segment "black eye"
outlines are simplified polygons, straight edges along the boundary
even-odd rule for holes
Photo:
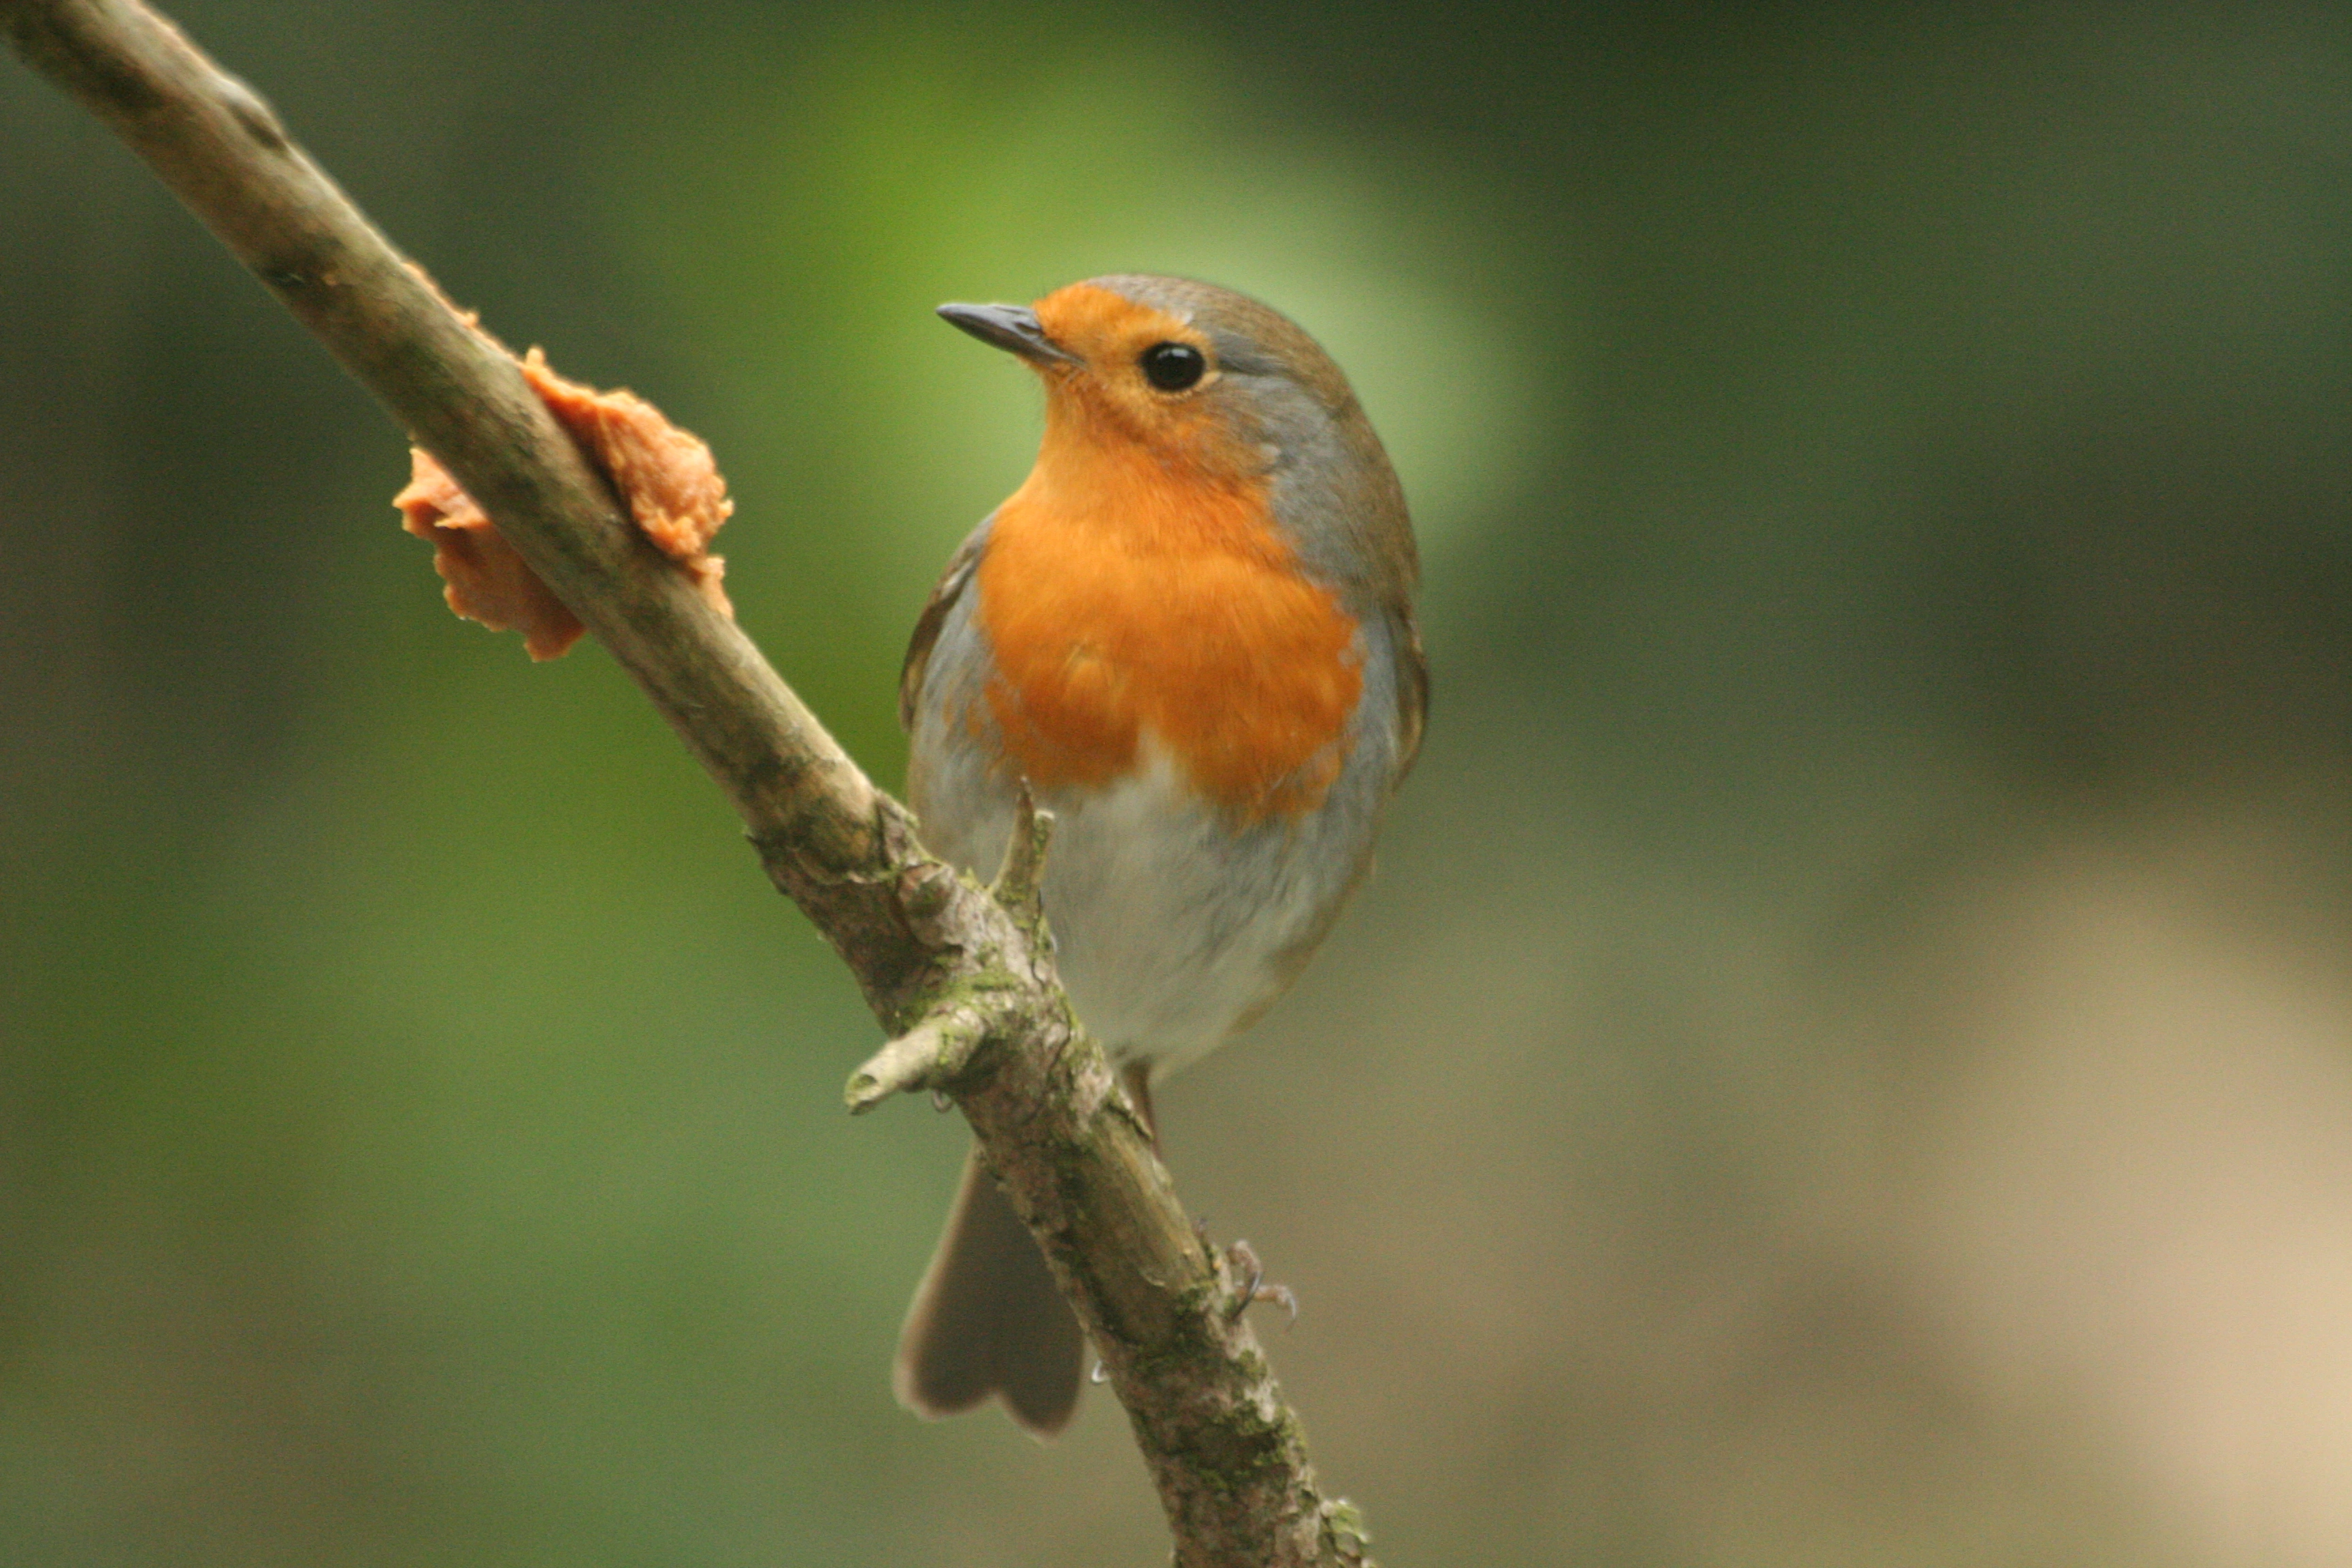
[[[1179,392],[1191,388],[1201,380],[1206,370],[1206,360],[1198,349],[1184,343],[1170,342],[1157,344],[1146,350],[1139,358],[1145,376],[1154,387],[1164,392]]]

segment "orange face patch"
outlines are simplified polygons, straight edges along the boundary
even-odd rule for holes
[[[1084,361],[1082,365],[1043,368],[1049,391],[1049,438],[1053,405],[1083,414],[1098,439],[1140,443],[1205,475],[1238,476],[1264,470],[1264,452],[1234,438],[1216,411],[1214,388],[1220,377],[1208,336],[1181,319],[1088,282],[1067,286],[1034,304],[1040,325],[1053,343]],[[1162,342],[1184,343],[1200,351],[1212,367],[1195,386],[1174,395],[1151,388],[1140,371],[1143,352]]]
[[[1038,303],[1039,319],[1054,340],[1087,358],[1086,366],[1048,374],[1047,426],[1036,469],[998,512],[977,574],[978,611],[998,666],[985,696],[1013,764],[1041,788],[1108,784],[1135,769],[1147,733],[1168,749],[1195,787],[1219,806],[1250,820],[1312,809],[1337,779],[1345,729],[1362,690],[1354,622],[1329,591],[1303,577],[1268,516],[1265,484],[1202,398],[1139,405],[1159,424],[1150,435],[1135,428],[1136,409],[1115,380],[1153,342],[1198,340],[1183,324],[1099,289],[1076,288]]]
[[[1160,342],[1185,342],[1206,352],[1210,348],[1206,337],[1177,316],[1134,301],[1092,282],[1069,285],[1034,302],[1033,309],[1045,335],[1057,346],[1084,359],[1098,375],[1106,375],[1115,366],[1132,363],[1143,350]]]

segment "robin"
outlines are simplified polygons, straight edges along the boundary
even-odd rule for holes
[[[1000,863],[1023,780],[1057,820],[1042,891],[1062,977],[1078,1016],[1111,1056],[1148,1126],[1151,1084],[1250,1024],[1296,977],[1370,866],[1378,819],[1421,742],[1428,683],[1412,605],[1419,563],[1404,498],[1382,447],[1341,372],[1306,331],[1255,299],[1198,281],[1129,274],[1075,283],[1026,306],[944,304],[940,317],[1025,362],[1045,384],[1045,427],[1033,473],[958,549],[919,619],[901,674],[901,720],[911,735],[908,789],[927,844],[948,860],[984,875]],[[1078,1395],[1085,1339],[1034,1241],[974,1156],[903,1329],[894,1379],[902,1404],[938,1417],[999,1397],[1017,1424],[1043,1438],[1066,1425]]]

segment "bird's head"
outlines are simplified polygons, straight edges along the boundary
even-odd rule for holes
[[[1338,426],[1362,422],[1345,376],[1308,335],[1276,311],[1240,293],[1189,279],[1122,274],[1071,284],[1027,306],[948,304],[938,313],[970,334],[1015,353],[1039,374],[1048,391],[1048,447],[1059,439],[1138,444],[1160,458],[1221,479],[1264,475],[1329,447],[1342,434]]]

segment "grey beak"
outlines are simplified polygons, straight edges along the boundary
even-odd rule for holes
[[[1034,312],[1029,307],[1001,304],[947,303],[937,308],[937,315],[980,340],[1013,353],[1037,365],[1076,363],[1078,358],[1055,344],[1045,334]]]

